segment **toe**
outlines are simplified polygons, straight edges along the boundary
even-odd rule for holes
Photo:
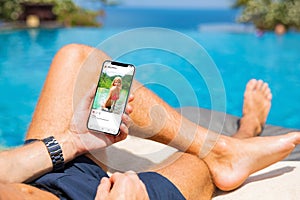
[[[269,88],[268,83],[266,83],[264,82],[261,88],[261,90],[265,95],[266,93],[266,92]]]
[[[271,91],[270,88],[266,88],[263,93],[265,97],[266,96],[267,97],[270,93],[271,95]]]
[[[262,80],[258,80],[256,85],[255,86],[256,91],[257,90],[261,90],[264,82]]]
[[[248,90],[254,90],[255,86],[256,86],[257,80],[256,79],[252,79],[247,83],[246,88]]]
[[[270,93],[267,95],[267,98],[270,102],[272,99],[272,94]]]

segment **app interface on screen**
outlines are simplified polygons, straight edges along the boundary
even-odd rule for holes
[[[130,91],[130,88],[134,73],[134,67],[130,66],[126,67],[113,65],[109,62],[105,62],[103,66],[102,72],[99,80],[96,93],[92,107],[88,124],[88,127],[91,129],[103,132],[114,134],[118,133],[122,115],[125,107],[126,101]]]

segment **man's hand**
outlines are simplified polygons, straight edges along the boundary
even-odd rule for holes
[[[136,173],[132,171],[129,171],[125,173],[115,173],[109,178],[105,178],[107,177],[102,178],[96,194],[95,200],[149,200],[149,199],[146,188],[144,184],[139,178]]]
[[[131,119],[127,114],[130,114],[132,111],[132,107],[127,103],[126,110],[126,114],[122,114],[122,123],[120,127],[120,131],[119,135],[115,136],[97,132],[94,132],[87,129],[87,122],[90,109],[96,88],[96,85],[94,85],[83,98],[75,110],[70,126],[69,130],[72,134],[73,142],[77,149],[79,154],[85,153],[89,151],[106,147],[112,144],[125,139],[128,134],[128,129],[130,125]],[[129,102],[133,101],[133,97],[134,96],[130,95]]]

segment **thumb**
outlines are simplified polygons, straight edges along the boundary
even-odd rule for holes
[[[95,199],[96,200],[106,200],[108,199],[109,191],[110,193],[111,184],[110,180],[106,177],[103,177],[101,180],[101,181],[97,189],[97,193]]]
[[[95,94],[96,86],[98,85],[94,84],[93,84],[84,96],[80,106],[83,109],[88,109],[90,106]]]
[[[78,130],[85,130],[85,126],[82,124],[85,124],[81,122],[84,120],[87,120],[88,116],[89,109],[91,105],[92,99],[93,99],[96,88],[96,87],[95,83],[82,98],[77,106],[74,111],[74,113],[72,117],[72,122],[71,120],[70,129],[74,132],[79,133],[83,132]],[[82,127],[83,125],[84,127]]]

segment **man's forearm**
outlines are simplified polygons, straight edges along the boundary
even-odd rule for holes
[[[7,183],[12,183],[29,181],[34,179],[52,170],[53,166],[49,153],[43,141],[36,141],[18,148],[5,151],[0,153],[0,182]],[[65,162],[69,161],[75,157],[77,152],[73,146],[73,144],[69,134],[63,134],[62,136],[56,139],[61,146]]]

